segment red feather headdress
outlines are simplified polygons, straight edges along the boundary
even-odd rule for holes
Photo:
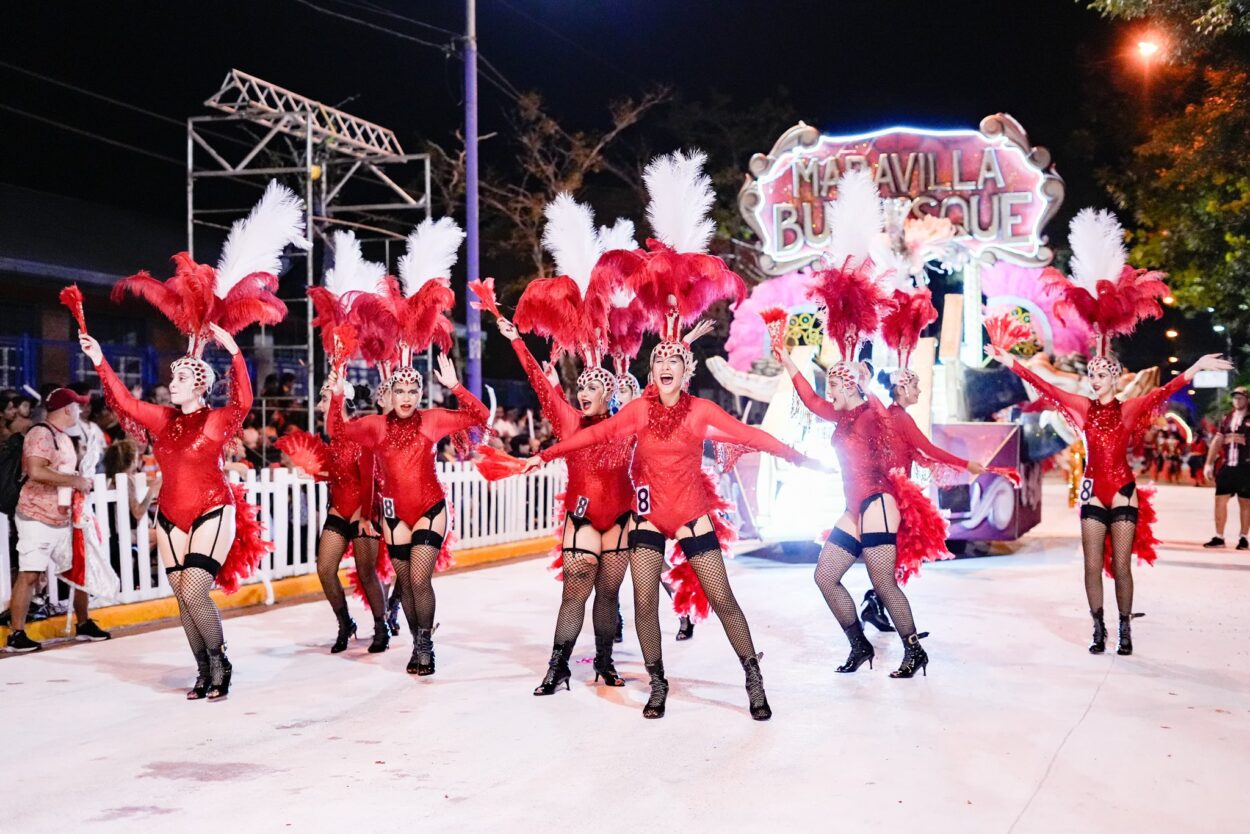
[[[399,269],[402,286],[392,278],[387,279],[391,313],[397,329],[401,366],[407,366],[414,354],[425,351],[434,343],[446,352],[451,347],[454,327],[448,315],[455,306],[455,297],[449,283],[449,274],[458,257],[458,250],[465,236],[463,230],[450,218],[445,217],[435,221],[427,218],[409,235],[407,251],[400,261]]]
[[[308,293],[316,314],[312,323],[320,329],[323,347],[333,367],[339,368],[360,350],[370,362],[375,363],[394,355],[398,336],[398,329],[394,316],[390,313],[392,285],[387,282],[385,265],[365,260],[354,232],[340,230],[332,234],[334,263],[325,273],[325,286],[309,288]]]
[[[885,314],[881,321],[881,336],[888,346],[898,353],[901,368],[907,368],[921,333],[938,318],[938,312],[932,301],[931,291],[927,287],[914,291],[894,290],[892,300],[896,307]]]
[[[188,355],[198,357],[210,337],[208,326],[214,323],[233,335],[252,323],[270,325],[279,323],[286,315],[286,305],[276,297],[282,252],[288,243],[308,247],[304,235],[304,204],[295,194],[272,180],[260,201],[247,218],[237,221],[231,229],[216,268],[195,262],[187,251],[173,255],[174,275],[165,281],[157,280],[144,271],[119,281],[111,294],[115,302],[130,294],[143,298],[153,305],[189,338]]]
[[[1054,307],[1057,316],[1064,321],[1074,316],[1084,319],[1095,332],[1094,355],[1105,356],[1110,349],[1110,337],[1131,334],[1142,320],[1162,316],[1160,300],[1170,294],[1162,272],[1137,269],[1128,264],[1123,242],[1123,230],[1112,213],[1087,209],[1080,210],[1070,225],[1069,243],[1073,253],[1071,264],[1072,280],[1067,279],[1057,270],[1048,267],[1041,276],[1047,290],[1058,297]]]

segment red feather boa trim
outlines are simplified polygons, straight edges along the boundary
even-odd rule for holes
[[[240,484],[231,484],[230,488],[233,495],[236,512],[236,529],[234,541],[216,578],[216,585],[227,594],[233,594],[238,588],[240,583],[254,573],[263,557],[273,551],[273,545],[263,538],[264,528],[258,516],[258,507],[247,500],[245,487]]]
[[[1150,487],[1138,487],[1138,519],[1132,553],[1138,558],[1138,562],[1153,566],[1158,557],[1157,547],[1161,542],[1155,537],[1153,528],[1158,516],[1154,507],[1155,488]],[[1112,538],[1109,533],[1105,539],[1104,562],[1104,571],[1107,577],[1114,577],[1112,566]]]
[[[922,562],[955,558],[945,546],[948,530],[948,522],[943,518],[927,495],[900,468],[890,471],[889,478],[893,494],[900,510],[900,517],[897,544],[896,580],[902,585],[919,572]]]

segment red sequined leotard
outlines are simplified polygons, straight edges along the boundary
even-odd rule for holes
[[[936,463],[961,470],[967,470],[969,462],[932,443],[919,428],[912,417],[903,407],[896,403],[892,404],[884,410],[893,432],[893,436],[899,443],[892,445],[891,450],[896,453],[889,468],[900,468],[908,472],[913,463],[931,469]]]
[[[143,440],[144,431],[150,436],[164,484],[159,499],[159,512],[185,533],[197,518],[214,507],[233,505],[236,499],[223,470],[223,448],[238,432],[252,404],[253,394],[245,362],[240,354],[234,354],[231,364],[229,402],[222,408],[201,408],[188,414],[174,407],[156,405],[135,399],[105,360],[97,366],[107,400],[128,433]]]
[[[853,409],[840,411],[830,402],[817,395],[801,372],[792,376],[792,383],[803,404],[817,416],[837,424],[830,440],[838,456],[847,508],[859,511],[868,499],[878,494],[895,492],[888,477],[901,444],[892,442],[892,431],[882,409],[877,409],[868,401]]]
[[[1069,422],[1084,435],[1087,458],[1085,477],[1092,481],[1094,497],[1105,507],[1111,507],[1116,493],[1136,479],[1128,462],[1129,446],[1144,433],[1155,413],[1169,398],[1190,383],[1182,373],[1166,384],[1142,396],[1122,401],[1115,399],[1105,403],[1063,390],[1046,381],[1018,361],[1011,364],[1012,370],[1037,390],[1042,398],[1062,413]]]
[[[375,477],[374,453],[344,437],[341,396],[331,400],[326,426],[330,441],[328,445],[328,476],[329,508],[344,519],[351,520],[358,514],[361,519],[370,519],[373,512]]]
[[[633,507],[634,495],[630,474],[630,461],[634,442],[631,437],[576,451],[568,454],[568,481],[563,500],[565,511],[586,518],[597,531],[607,531]],[[538,397],[543,413],[552,424],[557,441],[568,439],[580,432],[607,420],[609,416],[587,417],[554,389],[537,362],[520,339],[515,339],[512,343]]]
[[[412,527],[426,513],[446,497],[435,470],[435,445],[444,438],[478,425],[485,425],[489,415],[485,405],[460,384],[452,391],[461,406],[456,410],[437,408],[418,410],[409,418],[401,418],[394,413],[361,417],[342,426],[340,435],[374,453],[383,475],[384,486],[383,503],[393,503],[394,518]],[[331,408],[339,408],[339,403],[332,402]]]
[[[703,441],[713,435],[745,447],[769,453],[796,463],[805,460],[802,454],[760,429],[744,424],[710,401],[682,393],[674,407],[664,406],[653,386],[648,388],[640,398],[629,403],[614,416],[592,427],[582,429],[571,437],[543,451],[540,455],[545,462],[605,443],[636,438],[631,474],[636,493],[634,510],[667,537],[673,538],[680,528],[714,511],[721,503],[712,484],[702,470]]]

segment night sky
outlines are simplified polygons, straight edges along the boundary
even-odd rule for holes
[[[1099,200],[1089,161],[1064,153],[1072,132],[1083,124],[1079,97],[1091,56],[1107,59],[1123,48],[1126,26],[1109,24],[1071,0],[993,0],[989,2],[810,2],[521,0],[479,0],[479,37],[481,52],[517,89],[541,91],[556,116],[572,127],[600,125],[607,102],[664,82],[691,99],[719,90],[746,104],[784,89],[806,121],[838,133],[901,123],[934,127],[974,126],[986,114],[1006,110],[1022,122],[1034,143],[1049,145],[1069,186],[1069,199]],[[19,4],[6,10],[2,60],[179,119],[206,112],[201,102],[216,90],[229,67],[236,67],[329,104],[392,128],[412,151],[423,135],[448,143],[460,122],[462,64],[456,57],[321,13],[295,0],[223,0],[215,3],[129,2]],[[178,218],[185,208],[181,166],[106,145],[0,110],[4,181]],[[177,159],[184,156],[183,128],[63,90],[0,65],[1,103]],[[369,8],[389,9],[452,31],[463,28],[462,1],[310,0],[318,6],[444,44],[448,35],[371,12]],[[482,133],[506,129],[504,96],[483,83]]]

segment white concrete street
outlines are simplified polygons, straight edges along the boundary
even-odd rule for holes
[[[644,722],[639,713],[647,693],[626,591],[627,642],[618,647],[618,665],[632,682],[623,690],[595,686],[589,662],[575,665],[572,691],[541,699],[529,694],[544,672],[560,589],[540,559],[438,578],[438,675],[420,680],[403,673],[411,645],[407,629],[386,655],[365,654],[371,624],[356,607],[363,639],[341,656],[327,654],[335,623],[324,602],[284,606],[226,622],[236,682],[225,703],[184,702],[195,669],[178,626],[4,660],[0,667],[0,732],[6,762],[0,831],[339,832],[393,830],[463,832],[660,830],[678,832],[796,831],[967,832],[1234,832],[1250,830],[1244,792],[1250,769],[1250,553],[1204,551],[1193,544],[1209,538],[1211,490],[1165,486],[1158,497],[1166,548],[1156,569],[1138,568],[1134,657],[1091,656],[1074,513],[1063,507],[1058,483],[1047,484],[1046,522],[1008,555],[930,565],[907,589],[932,660],[927,678],[889,680],[902,652],[894,635],[876,634],[877,666],[849,676],[833,674],[848,648],[811,579],[812,568],[740,556],[730,572],[754,632],[775,717],[765,724],[749,720],[740,667],[715,619],[698,627],[691,643],[673,642],[676,618],[664,616],[666,664],[673,688],[664,720]],[[847,579],[857,599],[869,585],[858,566]],[[588,616],[578,655],[594,652]],[[1105,592],[1114,648],[1114,597],[1108,581]]]

